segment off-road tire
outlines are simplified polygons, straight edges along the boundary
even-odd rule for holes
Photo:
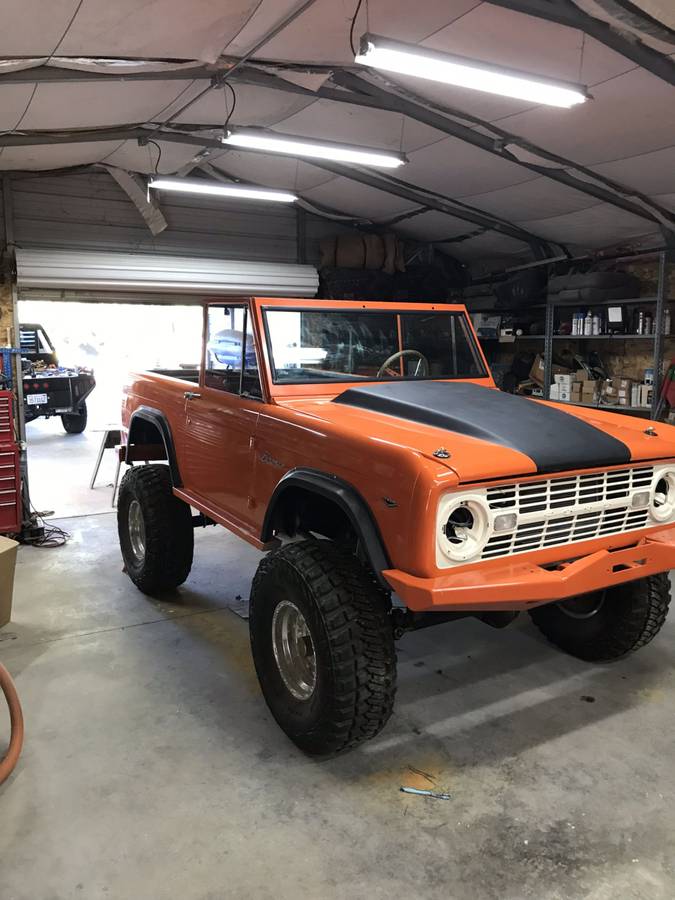
[[[666,619],[670,601],[670,585],[668,573],[662,573],[620,585],[606,590],[603,604],[591,618],[580,619],[572,618],[563,611],[558,603],[549,604],[530,610],[530,616],[537,627],[552,643],[568,653],[586,661],[601,662],[616,660],[647,645],[658,634]]]
[[[252,585],[249,622],[252,653],[263,695],[277,723],[297,746],[310,755],[335,755],[377,735],[391,716],[396,688],[396,660],[389,597],[357,558],[328,541],[308,540],[287,545],[264,558],[259,566]],[[297,700],[283,682],[273,651],[272,626],[275,608],[284,599],[292,601],[304,615],[315,648],[316,683],[309,699]]]
[[[190,571],[193,559],[194,534],[190,507],[173,494],[169,467],[164,465],[132,466],[123,477],[119,491],[117,514],[119,540],[127,574],[138,588],[146,594],[154,595],[176,588],[186,580]],[[145,535],[145,552],[143,560],[139,562],[135,556],[131,546],[129,523],[129,507],[134,500],[138,502],[142,513]]]
[[[61,418],[64,430],[70,434],[80,434],[86,429],[88,416],[86,403],[82,403],[77,414],[62,414]]]

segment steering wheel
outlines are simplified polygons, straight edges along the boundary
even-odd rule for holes
[[[401,377],[400,371],[392,370],[391,365],[400,359],[411,355],[419,360],[413,377],[418,377],[419,369],[422,364],[423,370],[421,377],[428,377],[430,369],[428,360],[420,351],[413,349],[406,349],[398,351],[387,358],[378,370],[377,377],[380,380],[386,373],[392,377]]]

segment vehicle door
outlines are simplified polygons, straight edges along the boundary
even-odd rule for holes
[[[202,504],[235,524],[247,525],[252,522],[250,499],[254,457],[253,442],[262,396],[251,318],[247,304],[218,304],[205,307],[204,330],[204,347],[199,387],[195,391],[185,391],[185,419],[187,436],[183,478],[186,490],[206,502]]]

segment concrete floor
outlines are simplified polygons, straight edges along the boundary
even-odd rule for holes
[[[81,435],[68,435],[64,432],[60,418],[39,419],[27,424],[28,457],[30,490],[34,508],[40,511],[51,511],[58,517],[62,517],[109,512],[111,508],[112,488],[116,463],[114,450],[105,450],[94,490],[89,490],[89,484],[103,436],[104,420],[91,415],[88,427]]]
[[[648,649],[617,665],[592,667],[559,654],[544,643],[525,618],[504,633],[468,620],[404,637],[399,650],[399,690],[395,715],[380,737],[352,753],[324,763],[305,758],[279,731],[260,696],[250,657],[246,622],[227,607],[246,595],[258,554],[218,528],[198,531],[195,568],[185,588],[161,601],[148,600],[122,574],[113,514],[66,520],[72,539],[62,550],[20,548],[14,621],[0,632],[0,657],[14,674],[25,708],[28,741],[17,771],[0,791],[0,897],[4,900],[87,898],[200,898],[469,898],[596,898],[672,898],[675,894],[675,818],[672,720],[675,713],[673,622]],[[433,786],[453,795],[446,801],[401,794],[400,785]]]

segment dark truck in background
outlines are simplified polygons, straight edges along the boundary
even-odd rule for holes
[[[20,342],[23,376],[24,409],[27,422],[43,417],[60,416],[66,433],[79,434],[85,430],[87,422],[87,412],[86,399],[95,387],[93,371],[78,367],[60,367],[55,349],[43,327],[39,323],[20,324]]]

